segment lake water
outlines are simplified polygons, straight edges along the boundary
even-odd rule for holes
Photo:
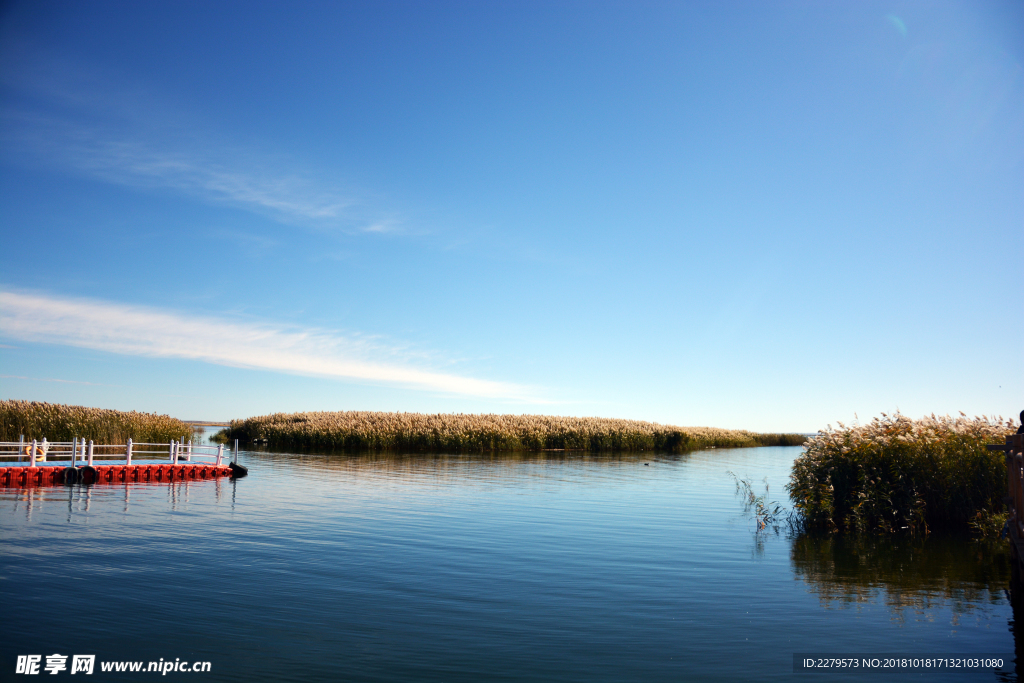
[[[0,490],[0,595],[4,608],[1,680],[31,679],[13,674],[19,655],[96,654],[96,679],[151,680],[159,673],[102,673],[102,661],[209,661],[209,673],[168,673],[171,678],[229,681],[563,681],[1016,680],[1009,553],[947,537],[845,540],[756,532],[729,473],[769,483],[772,497],[788,504],[783,488],[798,447],[704,451],[686,455],[324,455],[241,452],[251,476],[242,479]],[[795,672],[794,654],[869,657],[997,656],[1005,659],[1004,669]]]

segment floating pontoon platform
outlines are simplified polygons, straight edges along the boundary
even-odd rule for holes
[[[196,464],[177,464],[110,465],[88,466],[75,468],[59,465],[28,467],[30,466],[0,467],[0,486],[15,487],[57,485],[80,483],[88,485],[93,484],[129,482],[165,482],[185,480],[208,479],[235,474],[231,466]]]
[[[85,485],[128,482],[167,482],[245,476],[248,468],[237,464],[238,444],[236,439],[232,461],[228,462],[223,446],[205,446],[173,441],[166,443],[133,443],[130,439],[124,444],[96,444],[77,439],[71,442],[49,442],[39,441],[0,442],[0,487],[16,487],[81,484]]]

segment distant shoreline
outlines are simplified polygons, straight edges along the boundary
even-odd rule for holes
[[[621,452],[653,451],[682,452],[712,448],[800,445],[808,438],[802,434],[764,433],[703,427],[682,427],[642,421],[588,417],[566,417],[537,415],[457,414],[432,414],[359,411],[280,413],[234,421],[212,439],[293,448],[364,451],[369,450],[398,450],[426,452],[550,451]]]

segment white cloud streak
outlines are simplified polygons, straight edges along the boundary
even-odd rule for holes
[[[378,361],[373,356],[395,355],[398,350],[375,348],[364,342],[321,330],[290,329],[275,325],[229,322],[148,308],[92,300],[60,298],[38,294],[0,291],[0,334],[23,341],[75,346],[124,355],[195,360],[219,365],[274,371],[290,374],[398,385],[409,388],[485,398],[534,402],[545,402],[530,395],[525,387],[422,369],[408,364]]]

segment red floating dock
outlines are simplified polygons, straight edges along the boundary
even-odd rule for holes
[[[94,484],[132,482],[165,482],[209,479],[236,474],[231,466],[205,463],[169,464],[101,465],[80,467],[73,471],[71,483]],[[0,487],[14,487],[64,485],[66,478],[66,473],[73,468],[60,465],[55,466],[26,466],[0,467]]]

